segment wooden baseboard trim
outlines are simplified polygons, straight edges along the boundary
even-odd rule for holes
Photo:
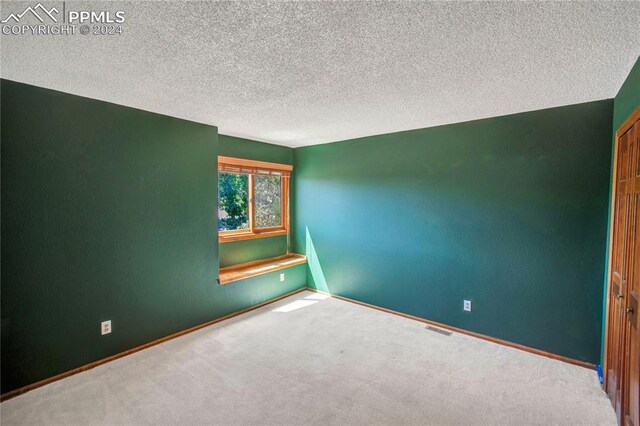
[[[306,288],[310,291],[323,294],[328,295],[334,298],[377,310],[420,322],[459,333],[467,335],[499,344],[550,358],[586,368],[595,370],[595,364],[590,363],[559,355],[511,342],[474,332],[451,326],[400,312],[340,296],[312,288]]]
[[[308,289],[304,287],[266,301],[215,319],[175,333],[153,341],[113,355],[90,363],[25,386],[5,393],[0,396],[0,402],[16,397],[32,390],[79,373],[83,372],[142,350],[190,333],[203,328],[260,308]]]

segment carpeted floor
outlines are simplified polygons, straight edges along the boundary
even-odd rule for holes
[[[182,424],[279,424],[466,424],[550,425],[555,424],[616,424],[614,412],[593,371],[459,334],[445,336],[425,329],[425,324],[306,291],[247,314],[217,324],[35,390],[0,404],[1,425],[26,424]]]

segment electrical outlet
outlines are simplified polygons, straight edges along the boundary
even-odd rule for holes
[[[280,280],[281,282],[285,280],[285,275],[286,274],[282,273],[280,275]]]
[[[471,312],[472,310],[472,304],[471,300],[464,300],[463,303],[463,310],[466,311]]]
[[[101,334],[103,335],[111,333],[112,330],[111,325],[111,320],[109,320],[101,323]]]

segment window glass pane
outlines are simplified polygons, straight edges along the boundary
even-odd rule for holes
[[[266,176],[256,175],[254,177],[255,201],[254,205],[255,213],[255,227],[260,228],[282,226],[281,205],[281,176]]]
[[[230,230],[249,229],[249,224],[248,175],[244,174],[228,173],[219,173],[219,194],[218,217],[218,231]]]

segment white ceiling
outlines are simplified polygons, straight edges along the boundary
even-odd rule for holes
[[[76,10],[124,10],[126,19],[121,36],[1,36],[1,77],[217,126],[220,133],[296,147],[565,105],[614,97],[640,53],[640,2],[253,2],[94,2],[66,1],[66,7]],[[38,1],[25,3],[1,2],[2,19]],[[63,3],[41,0],[48,7]]]

